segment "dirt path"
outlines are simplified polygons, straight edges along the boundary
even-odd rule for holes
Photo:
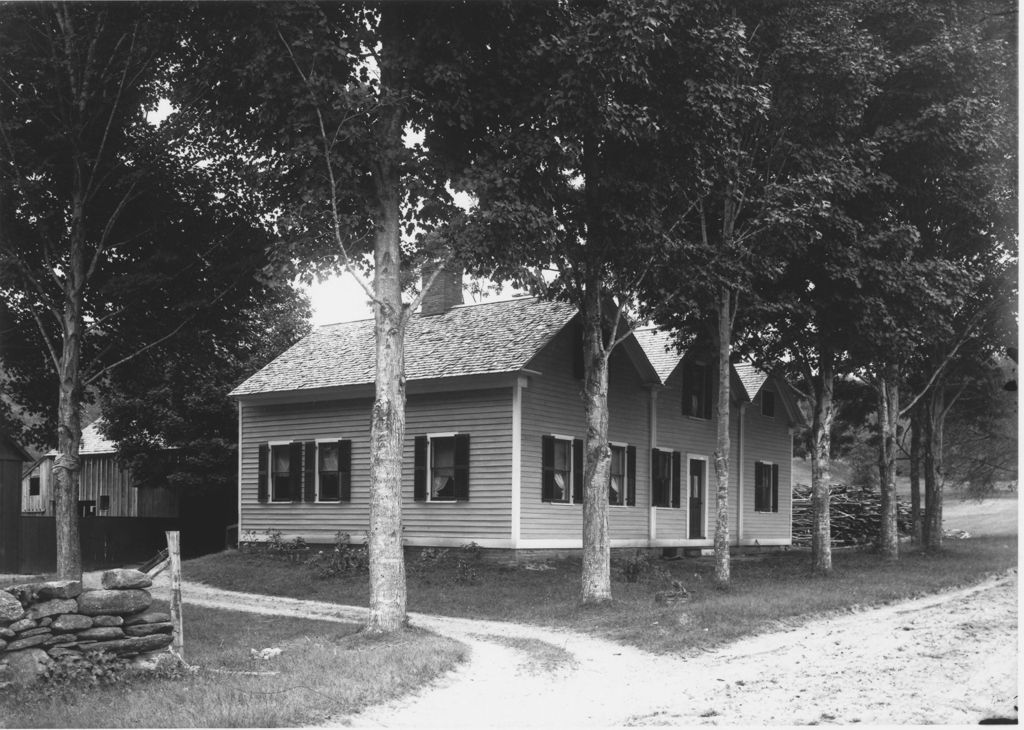
[[[410,614],[412,623],[464,642],[472,648],[469,662],[419,692],[354,716],[335,718],[334,726],[377,727],[581,727],[713,724],[972,724],[989,717],[1017,718],[1017,577],[1014,573],[979,585],[895,605],[808,622],[798,627],[753,637],[689,658],[659,656],[577,633],[533,626]],[[182,587],[186,604],[340,621],[363,621],[367,609],[233,592],[187,582]]]

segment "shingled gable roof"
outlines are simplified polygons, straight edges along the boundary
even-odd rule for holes
[[[442,314],[429,316],[414,315],[407,324],[405,346],[407,380],[414,380],[512,372],[519,370],[575,316],[577,310],[571,304],[524,298],[457,306]],[[267,393],[297,391],[374,383],[375,368],[374,321],[369,319],[319,327],[232,391],[230,395],[240,397]]]
[[[652,327],[637,329],[634,334],[658,374],[662,384],[666,383],[681,361],[683,357],[676,349],[667,333]],[[743,387],[748,400],[753,400],[769,376],[748,363],[733,363],[733,370]]]

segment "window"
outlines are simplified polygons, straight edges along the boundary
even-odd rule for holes
[[[775,394],[773,391],[763,390],[761,392],[761,412],[764,417],[775,417]]]
[[[684,365],[683,372],[683,396],[682,410],[684,415],[707,419],[711,418],[712,389],[711,384],[711,368],[703,363],[690,362]]]
[[[455,500],[454,484],[455,476],[455,437],[430,438],[430,449],[429,500]]]
[[[414,500],[419,501],[440,502],[469,501],[469,471],[470,441],[469,434],[432,434],[416,437],[414,445]]]
[[[40,475],[32,475],[29,480],[29,489],[28,496],[39,496],[41,492],[40,491]]]
[[[581,440],[561,436],[550,435],[542,437],[542,501],[556,503],[582,503],[583,493],[583,445]]]
[[[778,512],[778,464],[755,462],[755,511],[762,512]]]
[[[350,501],[351,477],[350,469],[351,461],[351,441],[321,441],[316,444],[317,454],[316,458],[317,468],[316,478],[317,486],[317,501],[328,502]]]
[[[626,501],[627,476],[626,467],[626,447],[617,445],[610,445],[611,455],[609,489],[609,505],[624,505]]]
[[[77,513],[80,518],[91,517],[96,515],[96,500],[79,500],[77,504]]]
[[[101,511],[109,511],[110,507],[110,499],[109,495],[100,495],[99,500],[99,504],[98,509]]]
[[[257,493],[259,502],[343,502],[351,500],[351,440],[331,440],[318,441],[271,442],[260,445]]]
[[[659,507],[680,507],[680,479],[681,457],[678,452],[652,449],[652,506]]]
[[[298,496],[298,475],[301,468],[301,444],[296,442],[289,444],[271,445],[271,470],[270,474],[271,496],[272,501],[296,501]],[[295,449],[295,445],[299,445],[300,449]]]
[[[634,506],[636,502],[635,486],[636,476],[636,451],[635,447],[621,444],[609,444],[611,451],[611,456],[609,486],[609,504],[616,505]]]

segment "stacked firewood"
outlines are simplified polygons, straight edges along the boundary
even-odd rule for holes
[[[879,535],[881,520],[881,496],[878,491],[833,483],[830,490],[830,513],[832,546],[855,546],[875,543]],[[809,546],[811,542],[813,515],[811,500],[811,487],[797,483],[793,490],[792,531],[794,546]],[[897,526],[900,534],[910,534],[910,508],[905,500],[897,500],[898,511]]]

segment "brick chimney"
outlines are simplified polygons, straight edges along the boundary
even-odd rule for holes
[[[421,304],[421,316],[430,316],[445,313],[454,306],[463,304],[462,273],[461,268],[454,268],[450,270],[446,268],[440,272],[423,298]],[[426,283],[436,268],[437,263],[423,266],[423,282]]]

